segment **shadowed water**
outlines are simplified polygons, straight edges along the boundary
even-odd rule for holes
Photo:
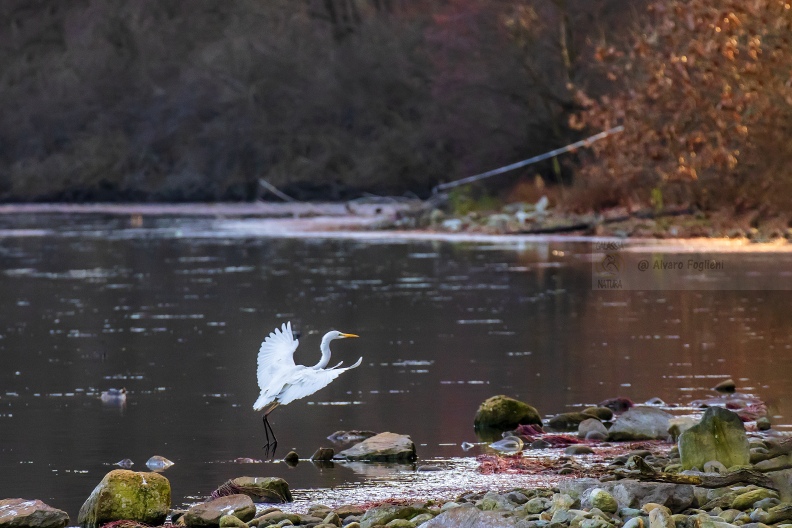
[[[741,388],[767,400],[774,423],[791,423],[792,402],[783,398],[792,369],[792,320],[786,291],[592,291],[591,244],[580,242],[523,241],[507,242],[375,241],[266,238],[221,220],[46,215],[0,217],[0,497],[39,498],[70,513],[74,522],[79,506],[114,462],[129,458],[140,471],[151,456],[160,455],[176,463],[165,474],[172,482],[175,506],[202,498],[227,479],[241,475],[285,477],[293,488],[335,488],[336,500],[355,499],[356,484],[377,476],[378,466],[319,468],[305,461],[292,469],[281,463],[260,464],[264,434],[260,415],[250,408],[258,393],[255,373],[256,353],[263,336],[288,319],[302,333],[296,363],[315,364],[321,335],[332,328],[361,335],[361,339],[333,342],[333,363],[364,358],[362,366],[346,373],[321,392],[276,410],[270,418],[279,439],[279,457],[294,449],[306,459],[337,429],[364,429],[411,434],[421,459],[467,457],[480,451],[463,451],[462,442],[476,442],[471,420],[480,401],[502,392],[531,403],[547,415],[622,394],[640,402],[655,396],[669,402],[684,402],[710,394],[709,388],[725,377],[733,377]],[[746,266],[788,266],[770,253],[746,259]],[[111,388],[126,388],[126,404],[100,395]],[[414,485],[396,473],[392,482]]]

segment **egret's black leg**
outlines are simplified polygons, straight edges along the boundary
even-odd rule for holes
[[[266,451],[266,454],[274,458],[275,452],[277,445],[277,439],[271,425],[268,420],[268,416],[271,410],[263,415],[263,420],[266,438],[266,444],[264,447]],[[273,439],[270,441],[270,433]],[[270,447],[271,449],[271,456],[270,454]]]

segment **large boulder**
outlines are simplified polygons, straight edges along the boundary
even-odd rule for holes
[[[668,429],[671,415],[659,409],[651,407],[633,407],[618,417],[609,430],[608,439],[615,441],[625,441],[659,439],[665,439],[669,436]]]
[[[185,513],[184,518],[185,523],[188,527],[205,528],[215,528],[219,526],[220,518],[226,515],[232,515],[244,522],[248,522],[254,518],[256,511],[256,507],[252,500],[249,496],[242,494],[235,494],[217,498],[206,502],[197,504],[193,506]]]
[[[710,407],[705,412],[699,424],[683,432],[679,438],[679,448],[681,463],[684,469],[702,468],[706,462],[715,460],[727,467],[738,465],[748,465],[750,459],[749,446],[744,426],[738,415],[726,409],[719,407]]]
[[[284,479],[276,477],[239,477],[225,482],[212,493],[212,498],[216,498],[236,494],[243,494],[247,495],[256,502],[279,503],[292,502],[293,498],[288,484]]]
[[[389,432],[384,432],[367,439],[339,453],[336,458],[351,460],[382,461],[401,461],[406,462],[416,460],[417,457],[414,443],[408,435],[401,435]]]
[[[449,509],[421,525],[422,528],[506,528],[515,527],[519,520],[508,512],[482,511],[471,504],[466,504],[461,506]]]
[[[19,498],[0,500],[0,528],[64,528],[69,523],[69,517],[66,512],[52,507],[39,500],[27,500]]]
[[[171,488],[169,480],[160,474],[152,472],[137,472],[121,469],[109,472],[95,488],[79,510],[77,522],[85,528],[94,528],[105,523],[120,520],[131,520],[153,525],[160,525],[164,522],[171,505]]]
[[[514,429],[521,424],[531,424],[542,425],[541,417],[535,408],[527,404],[503,395],[499,395],[488,398],[481,404],[474,418],[474,428],[479,429],[496,429],[504,431]]]
[[[644,482],[628,479],[611,482],[601,482],[595,479],[584,478],[563,481],[557,484],[562,493],[579,498],[586,507],[591,504],[591,494],[597,489],[605,490],[616,500],[620,508],[639,508],[648,503],[656,503],[668,507],[672,513],[679,513],[695,504],[694,487],[690,485],[650,482]]]

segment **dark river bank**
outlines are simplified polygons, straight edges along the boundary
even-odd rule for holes
[[[421,459],[472,456],[480,450],[463,451],[461,442],[476,442],[471,423],[479,402],[500,392],[530,402],[546,416],[614,396],[627,396],[638,402],[654,397],[681,404],[711,394],[710,388],[727,376],[766,401],[774,424],[792,424],[792,401],[785,397],[792,368],[792,317],[787,290],[730,290],[728,274],[718,290],[602,291],[592,288],[592,242],[496,238],[459,242],[379,238],[371,240],[261,236],[259,221],[92,215],[0,215],[0,497],[38,498],[71,514],[73,523],[82,502],[114,462],[128,457],[142,471],[148,458],[157,454],[176,462],[165,474],[172,482],[175,506],[204,496],[228,478],[244,475],[285,477],[293,488],[335,487],[364,481],[380,469],[340,467],[325,470],[304,462],[292,470],[283,464],[242,464],[238,459],[262,459],[263,427],[252,405],[258,394],[255,367],[259,343],[274,327],[288,320],[302,333],[296,363],[315,364],[321,335],[332,328],[361,335],[361,339],[333,342],[333,360],[350,364],[363,355],[363,364],[318,393],[276,410],[270,418],[280,441],[278,456],[293,448],[306,459],[337,429],[364,429],[411,434]],[[770,252],[739,256],[733,273],[791,269],[789,255]],[[125,406],[100,401],[100,392],[123,387],[128,391]]]

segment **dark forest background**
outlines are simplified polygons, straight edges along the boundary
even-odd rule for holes
[[[582,134],[567,127],[568,115],[576,109],[572,86],[595,81],[590,63],[593,46],[625,34],[641,3],[618,0],[544,0],[520,2],[497,0],[199,0],[6,0],[0,4],[0,96],[0,199],[11,200],[115,199],[132,200],[243,200],[255,197],[259,177],[300,198],[344,198],[364,192],[425,194],[434,184],[496,167],[572,142]]]
[[[426,195],[434,185],[508,164],[563,145],[616,125],[625,125],[625,132],[572,155],[493,180],[490,187],[563,186],[561,197],[571,209],[682,203],[705,209],[734,203],[739,208],[790,209],[792,146],[792,13],[783,0],[271,0],[4,0],[0,5],[0,201],[85,200],[251,200],[260,196],[259,177],[299,199],[345,199],[365,193]]]

